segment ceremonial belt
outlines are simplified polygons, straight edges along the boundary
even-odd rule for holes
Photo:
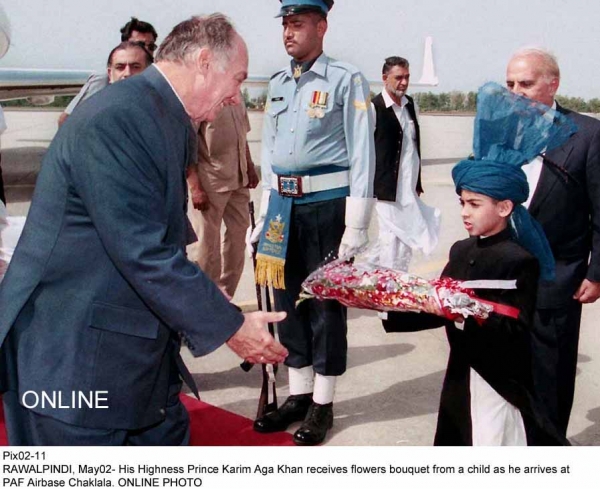
[[[272,167],[273,172],[271,185],[280,197],[292,197],[295,204],[302,204],[329,200],[347,197],[350,193],[350,173],[348,168],[336,165],[324,165],[305,170],[296,170],[292,171],[276,166]]]
[[[290,232],[292,210],[295,205],[309,204],[347,197],[350,193],[349,178],[349,168],[336,165],[322,165],[306,170],[289,171],[281,167],[272,166],[274,177],[271,183],[276,184],[271,191],[264,227],[259,240],[255,273],[256,283],[262,286],[270,285],[278,289],[285,289],[284,269]]]
[[[272,188],[279,191],[280,195],[289,196],[301,196],[304,194],[328,190],[341,188],[349,186],[349,170],[339,171],[339,172],[317,175],[284,175],[272,174]]]

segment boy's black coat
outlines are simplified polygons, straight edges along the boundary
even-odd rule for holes
[[[471,238],[455,243],[450,251],[450,259],[441,275],[460,280],[517,280],[517,290],[477,290],[477,295],[484,299],[516,307],[521,311],[518,320],[492,313],[482,326],[471,318],[466,319],[462,330],[456,327],[454,323],[429,314],[404,313],[389,313],[389,319],[383,323],[387,331],[415,331],[445,325],[451,351],[441,397],[435,445],[472,445],[470,416],[469,367],[473,368],[503,397],[521,410],[527,429],[529,444],[568,444],[565,438],[559,436],[553,426],[540,416],[536,403],[531,394],[530,329],[535,304],[539,269],[538,261],[524,249],[510,238],[510,231],[506,230],[496,235],[486,238]]]

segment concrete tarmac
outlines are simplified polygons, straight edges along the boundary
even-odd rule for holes
[[[348,326],[348,371],[339,380],[334,404],[335,424],[325,444],[337,446],[431,446],[435,429],[440,392],[449,351],[444,330],[399,334],[386,334],[374,311],[350,310]],[[430,256],[414,256],[410,271],[425,277],[438,276],[446,261],[449,248],[454,241],[467,237],[460,220],[458,200],[451,180],[450,171],[455,162],[470,152],[472,118],[452,117],[439,118],[424,116],[422,120],[425,135],[423,152],[425,159],[423,168],[424,202],[442,210],[442,226],[439,245]],[[26,215],[42,157],[56,130],[57,111],[24,111],[6,110],[8,130],[2,137],[2,165],[11,215]],[[193,358],[186,349],[184,358],[195,378],[204,401],[249,418],[254,418],[261,384],[261,369],[256,367],[246,374],[239,366],[240,360],[225,346],[203,358]],[[574,445],[600,445],[600,336],[596,331],[600,304],[584,305],[580,344],[576,395],[568,436]],[[234,302],[252,308],[255,300],[251,261],[247,259],[243,277],[234,298]],[[248,138],[255,161],[259,163],[261,114],[251,113],[252,132]],[[280,403],[288,396],[286,367],[281,367],[277,376],[277,387]],[[260,200],[260,190],[252,190],[252,199],[258,207]],[[374,223],[368,233],[373,239],[378,231]],[[293,424],[290,433],[298,427]]]

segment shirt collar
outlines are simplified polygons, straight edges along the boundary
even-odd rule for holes
[[[555,99],[550,107],[543,115],[544,118],[551,122],[554,121],[554,120],[557,115],[557,104]]]
[[[512,232],[509,225],[504,229],[495,235],[483,237],[482,235],[477,238],[477,247],[487,247],[492,246],[503,241],[511,239],[512,235]]]
[[[185,105],[183,101],[177,91],[172,84],[168,78],[156,64],[153,65],[160,74],[166,81],[170,87],[185,110]]]
[[[321,77],[325,77],[327,72],[327,66],[329,62],[329,58],[323,53],[315,60],[315,61],[310,69],[305,73],[313,72]],[[293,76],[291,68],[291,64],[286,68],[286,73],[291,79]]]
[[[167,77],[160,70],[155,63],[134,78],[140,77],[146,80],[155,91],[160,94],[170,112],[185,125],[193,126],[192,120],[187,112],[182,100]]]
[[[394,105],[398,105],[392,98],[387,91],[388,90],[384,87],[382,91],[382,95],[385,103],[386,108],[388,108]],[[403,94],[399,107],[404,108],[408,101],[407,97]]]

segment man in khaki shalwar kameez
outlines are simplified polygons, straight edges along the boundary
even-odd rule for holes
[[[199,130],[198,147],[198,163],[188,168],[188,183],[190,190],[190,199],[193,207],[190,211],[190,219],[199,240],[188,248],[190,259],[196,261],[202,270],[229,296],[233,296],[239,282],[244,266],[245,234],[249,224],[248,204],[250,199],[249,188],[255,188],[258,183],[258,179],[247,143],[247,133],[251,130],[246,109],[243,103],[235,106],[224,106],[215,120],[209,123],[202,123]],[[226,230],[221,238],[221,226],[224,221]]]

